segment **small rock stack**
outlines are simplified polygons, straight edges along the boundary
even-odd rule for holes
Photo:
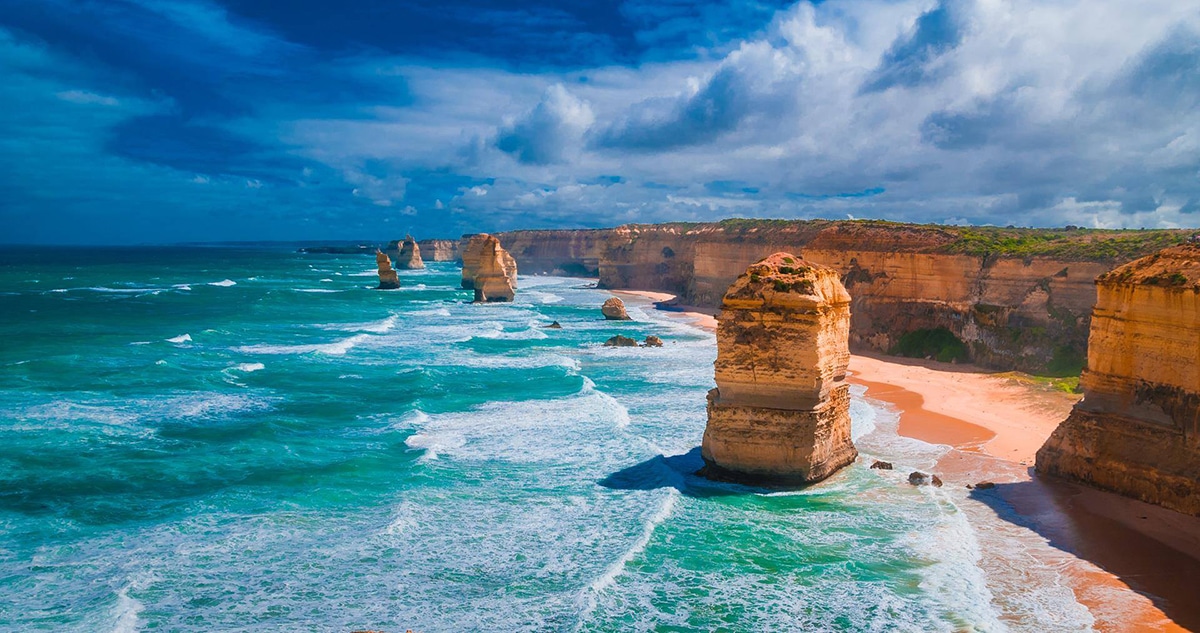
[[[799,259],[787,253],[777,253],[751,266],[726,292],[718,320],[718,355],[715,365],[716,388],[708,394],[708,422],[702,441],[703,474],[712,478],[776,485],[793,485],[820,481],[858,457],[850,437],[849,392],[844,380],[849,359],[850,297],[834,270]]]
[[[376,257],[379,280],[379,284],[376,289],[398,289],[400,285],[397,272],[392,267],[391,261],[384,252],[377,250]]]
[[[396,265],[400,269],[411,270],[424,269],[425,265],[420,254],[420,249],[417,243],[411,235],[406,235],[405,239],[400,243]]]

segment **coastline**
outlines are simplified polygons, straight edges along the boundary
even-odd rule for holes
[[[1121,496],[1062,481],[1039,479],[1032,474],[1036,451],[1070,411],[1079,396],[1023,384],[976,366],[852,353],[848,382],[866,387],[866,397],[894,409],[899,415],[898,434],[929,443],[951,447],[935,468],[948,487],[960,490],[984,480],[998,484],[994,490],[955,493],[956,502],[971,505],[968,513],[1005,519],[1035,532],[1061,560],[1064,581],[1094,617],[1096,631],[1115,632],[1132,630],[1174,632],[1200,629],[1200,608],[1189,590],[1200,582],[1200,520]],[[673,312],[696,327],[713,332],[717,324],[715,316],[672,304],[674,294],[624,290],[609,292],[651,300],[658,309]]]

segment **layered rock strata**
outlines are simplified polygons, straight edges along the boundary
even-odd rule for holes
[[[501,245],[496,237],[487,235],[478,236],[478,258],[472,261],[472,278],[470,287],[474,289],[474,303],[496,302],[510,302],[514,299],[517,279],[517,271],[516,262]],[[476,239],[472,238],[472,248],[475,248]],[[464,272],[468,266],[464,258]],[[466,286],[465,277],[462,285]]]
[[[400,243],[396,263],[396,268],[408,270],[424,269],[425,265],[421,255],[420,247],[411,235],[407,235],[404,240]]]
[[[378,289],[398,289],[400,285],[397,272],[393,268],[389,257],[384,252],[376,250],[376,254],[377,268],[379,279]]]
[[[1200,515],[1200,244],[1173,247],[1113,270],[1097,279],[1097,302],[1092,315],[1087,367],[1081,379],[1085,397],[1039,450],[1035,467],[1039,473],[1075,480],[1189,514]]]
[[[706,475],[715,478],[777,485],[793,485],[820,481],[856,459],[857,453],[850,439],[849,393],[845,378],[849,357],[850,297],[834,270],[778,252],[753,265],[731,285],[722,302],[717,331],[718,356],[715,365],[716,388],[708,394],[708,423],[701,443]]]
[[[459,247],[459,240],[438,239],[417,240],[417,244],[421,251],[424,260],[436,262],[443,262],[458,261],[460,258]]]
[[[630,320],[623,301],[617,297],[611,297],[604,302],[601,308],[601,311],[606,320]]]
[[[906,333],[943,327],[965,342],[971,361],[991,367],[1036,371],[1079,367],[1086,352],[1089,317],[1095,298],[1093,278],[1118,265],[1187,239],[1184,231],[1103,231],[1074,229],[1016,229],[914,225],[873,221],[823,221],[730,220],[718,223],[683,223],[623,226],[612,229],[568,231],[516,231],[499,235],[525,271],[598,275],[601,288],[663,291],[677,295],[680,305],[717,308],[727,287],[747,266],[774,252],[787,251],[837,270],[852,299],[851,344],[854,348],[889,352]]]

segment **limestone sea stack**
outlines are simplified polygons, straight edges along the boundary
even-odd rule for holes
[[[703,474],[712,478],[773,485],[794,485],[820,481],[855,460],[858,454],[851,440],[848,385],[844,381],[849,360],[850,296],[834,270],[778,252],[754,264],[730,286],[723,299],[717,330],[716,388],[708,393],[708,423],[702,440]]]
[[[1039,473],[1074,480],[1200,517],[1200,245],[1186,243],[1131,262],[1096,278],[1097,300],[1091,319],[1087,366],[1080,381],[1085,395],[1037,453],[1036,468]]]
[[[401,242],[396,263],[396,268],[408,270],[424,269],[425,265],[422,259],[419,246],[411,235],[406,235],[405,239]]]
[[[379,279],[378,289],[398,289],[400,285],[397,272],[393,268],[390,260],[386,253],[377,250],[376,257]]]
[[[474,303],[498,302],[511,302],[515,295],[517,270],[515,261],[501,245],[498,239],[489,235],[481,240],[480,254],[474,269],[472,284],[475,292]],[[467,265],[464,259],[464,271]],[[476,241],[472,238],[472,245]]]
[[[602,306],[601,311],[606,320],[631,320],[622,301],[619,297],[611,297],[604,302]]]
[[[511,271],[510,280],[512,288],[516,288],[517,265],[515,260],[506,250],[501,247],[497,237],[484,233],[464,236],[464,243],[459,249],[462,255],[462,271],[461,284],[464,289],[475,289],[475,279],[478,273],[481,261],[485,258],[485,248],[490,248],[490,244],[494,243],[501,253],[505,261],[505,266]]]

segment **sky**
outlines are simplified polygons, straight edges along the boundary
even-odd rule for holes
[[[632,222],[703,221],[732,217],[889,219],[897,221],[1035,226],[1200,227],[1200,0],[832,0],[796,3],[770,0],[337,0],[3,0],[0,14],[0,243],[102,244],[280,240],[395,239],[408,232],[420,238],[519,228],[606,227]]]

